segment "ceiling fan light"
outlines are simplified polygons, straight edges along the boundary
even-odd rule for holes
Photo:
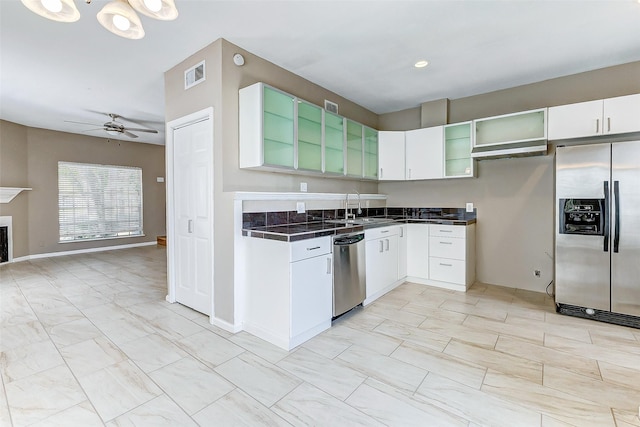
[[[178,12],[174,0],[129,0],[129,4],[137,11],[147,16],[161,20],[173,20],[177,18]]]
[[[109,31],[121,37],[132,39],[139,39],[144,37],[145,33],[140,20],[136,13],[126,1],[122,0],[116,0],[105,5],[101,11],[97,14],[97,18],[101,25]]]
[[[26,7],[33,12],[45,18],[60,22],[75,22],[80,18],[80,14],[73,0],[21,0]]]
[[[109,129],[105,129],[105,132],[110,135],[115,136],[117,136],[121,133],[117,130]]]

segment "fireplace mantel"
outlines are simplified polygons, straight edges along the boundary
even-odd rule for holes
[[[0,203],[8,203],[12,201],[19,193],[25,190],[32,190],[32,188],[27,188],[5,187],[0,187]]]

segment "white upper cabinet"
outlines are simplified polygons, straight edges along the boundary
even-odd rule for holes
[[[407,131],[405,139],[406,147],[406,179],[411,180],[418,180],[443,178],[443,126],[432,127]]]
[[[575,138],[624,133],[640,131],[640,94],[626,96],[559,106],[549,108],[548,139],[553,140]]]
[[[405,180],[405,136],[406,132],[402,131],[381,131],[378,133],[379,173],[378,178],[383,181],[390,180]]]
[[[632,132],[636,132],[640,131],[640,94],[605,99],[603,102],[603,108],[604,112],[603,119],[603,130],[605,134],[615,134]]]

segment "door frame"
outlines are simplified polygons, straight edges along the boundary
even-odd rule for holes
[[[212,181],[214,175],[213,142],[214,144],[214,112],[213,107],[209,107],[168,122],[165,127],[166,143],[165,150],[166,186],[166,213],[167,245],[167,290],[166,301],[172,303],[176,303],[176,296],[175,287],[176,281],[174,264],[175,260],[175,248],[176,236],[174,212],[174,172],[173,168],[174,162],[174,130],[202,121],[208,120],[211,125],[212,145],[211,171]],[[211,295],[211,311],[210,318],[215,318],[214,299],[214,284],[212,284]],[[214,228],[212,224],[210,230],[211,253],[214,254]],[[213,215],[214,211],[213,202],[209,204],[209,214],[211,219],[214,220]],[[212,271],[211,277],[214,278],[214,268],[212,259]],[[215,183],[211,182],[211,189]],[[211,196],[213,200],[213,191]]]

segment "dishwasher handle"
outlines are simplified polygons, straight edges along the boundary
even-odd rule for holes
[[[360,233],[360,234],[345,236],[339,237],[334,238],[333,244],[336,246],[342,246],[351,245],[359,242],[363,240],[364,240],[364,233]]]

